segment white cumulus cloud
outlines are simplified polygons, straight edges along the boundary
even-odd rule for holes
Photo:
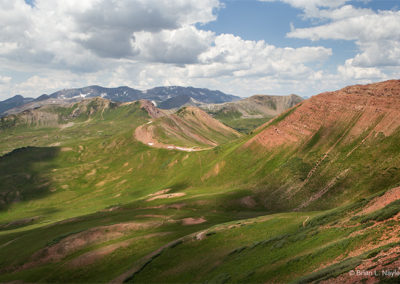
[[[379,80],[394,77],[400,72],[400,11],[390,10],[380,10],[376,11],[366,8],[357,8],[352,5],[346,4],[352,1],[342,0],[338,1],[322,0],[275,0],[289,4],[304,11],[304,17],[318,19],[319,23],[310,27],[296,28],[292,25],[287,37],[291,38],[308,39],[312,41],[327,40],[338,40],[353,41],[358,49],[354,57],[348,59],[337,67],[338,74],[343,80],[352,79],[360,80],[369,79]],[[259,0],[266,2],[275,1],[273,0]]]
[[[33,6],[28,5],[22,0],[0,0],[0,74],[10,74],[13,78],[0,86],[0,97],[5,98],[17,93],[33,96],[51,92],[59,88],[77,87],[92,84],[110,86],[127,85],[143,89],[160,85],[191,85],[214,88],[240,95],[250,95],[263,92],[283,94],[288,92],[319,91],[319,80],[330,77],[320,68],[333,54],[332,48],[321,46],[288,47],[272,45],[266,40],[248,40],[232,34],[218,34],[203,29],[202,25],[217,19],[219,9],[224,9],[219,0],[84,0],[55,1],[51,0],[36,0]],[[289,4],[330,21],[326,25],[365,16],[367,11],[355,11],[352,6],[345,5],[347,1],[315,0],[306,1],[284,0]],[[376,47],[366,41],[359,42],[365,52],[351,61],[351,65],[367,68],[374,63],[370,55]],[[309,38],[301,35],[302,30],[294,28],[289,37]],[[315,39],[324,38],[323,31],[314,30]],[[385,59],[394,60],[398,53],[385,54]],[[377,15],[369,12],[368,16]]]
[[[340,73],[357,79],[362,77],[369,78],[384,78],[384,70],[379,70],[379,68],[396,67],[400,67],[400,11],[380,11],[376,12],[366,9],[359,10],[351,8],[359,13],[348,14],[344,17],[334,16],[340,14],[339,10],[331,11],[331,22],[321,25],[313,27],[294,29],[288,35],[288,37],[297,38],[308,39],[316,41],[322,39],[347,40],[354,41],[358,48],[358,52],[352,60],[348,60],[340,68]]]

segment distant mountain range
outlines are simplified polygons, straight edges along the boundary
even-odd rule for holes
[[[0,102],[0,115],[10,109],[24,105],[31,102],[35,100],[34,98],[25,98],[21,95],[16,95],[13,97]]]
[[[142,99],[146,99],[151,101],[160,108],[169,109],[181,107],[191,101],[191,105],[202,104],[208,104],[229,102],[239,100],[237,96],[226,94],[220,91],[201,88],[173,86],[165,87],[158,87],[143,91],[124,86],[115,88],[107,88],[99,86],[89,86],[87,87],[61,90],[49,95],[44,94],[35,99],[31,98],[25,98],[21,95],[17,95],[9,99],[0,102],[0,115],[18,113],[24,110],[36,108],[48,104],[59,104],[75,102],[86,98],[101,97],[117,102],[128,102]]]

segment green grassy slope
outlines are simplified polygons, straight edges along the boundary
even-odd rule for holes
[[[272,147],[250,142],[269,131],[282,128],[303,109],[298,105],[252,133],[209,150],[190,153],[149,147],[134,139],[134,129],[150,119],[137,103],[116,107],[99,108],[68,119],[69,127],[9,127],[0,133],[0,150],[7,155],[0,157],[0,282],[22,280],[26,282],[103,282],[128,280],[135,282],[279,282],[321,280],[332,277],[342,277],[346,272],[359,266],[361,261],[387,257],[382,251],[398,247],[398,203],[383,204],[370,212],[362,211],[388,190],[400,185],[400,166],[399,129],[386,136],[376,131],[382,117],[368,121],[369,126],[357,136],[352,131],[362,117],[358,113],[348,120],[320,127],[305,139]],[[11,151],[28,145],[32,147]]]
[[[348,206],[324,213],[315,212],[278,214],[227,223],[220,225],[214,226],[185,239],[177,246],[168,248],[144,267],[133,274],[130,279],[133,283],[161,282],[166,283],[188,282],[207,282],[260,283],[269,282],[278,283],[319,281],[336,277],[356,268],[363,262],[374,257],[380,252],[399,245],[395,238],[390,242],[379,242],[381,236],[390,233],[395,225],[395,221],[385,218],[379,222],[363,223],[349,218],[360,211],[367,201],[363,200]]]

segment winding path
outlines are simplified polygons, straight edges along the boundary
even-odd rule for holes
[[[197,148],[193,147],[191,148],[178,146],[170,144],[165,144],[158,141],[155,138],[153,125],[151,125],[152,121],[150,121],[136,128],[134,134],[135,139],[151,147],[156,148],[162,148],[172,150],[177,150],[181,151],[190,152],[201,151],[210,149],[213,147],[207,148]]]

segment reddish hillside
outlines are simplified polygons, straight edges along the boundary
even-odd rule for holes
[[[240,134],[212,117],[202,110],[195,107],[186,107],[182,108],[175,113],[168,114],[158,109],[151,102],[145,101],[141,101],[141,107],[146,110],[152,119],[147,123],[136,128],[135,133],[135,138],[143,143],[153,147],[160,148],[175,149],[187,151],[191,151],[207,149],[238,138]]]
[[[156,107],[155,107],[153,103],[147,100],[140,100],[140,107],[146,111],[152,119],[153,118],[159,118],[165,116],[167,115],[163,112],[163,111]]]
[[[259,128],[260,132],[246,143],[246,146],[255,145],[261,145],[269,149],[281,145],[296,144],[305,142],[311,138],[320,128],[345,127],[347,130],[342,140],[350,140],[367,131],[375,135],[381,133],[387,136],[391,135],[400,125],[400,80],[392,80],[384,82],[366,85],[358,85],[347,87],[337,91],[322,93],[307,100]]]

